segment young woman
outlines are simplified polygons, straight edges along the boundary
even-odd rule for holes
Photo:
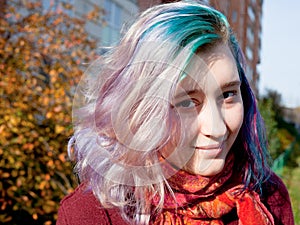
[[[175,224],[230,224],[251,225],[278,224],[293,225],[293,218],[289,196],[283,183],[268,167],[268,151],[266,145],[263,122],[257,108],[255,98],[246,79],[241,51],[226,19],[221,13],[198,1],[186,1],[156,6],[144,12],[128,31],[119,44],[106,55],[91,65],[80,84],[75,98],[74,111],[74,120],[75,132],[68,149],[77,162],[76,169],[82,184],[73,193],[61,201],[57,224]]]

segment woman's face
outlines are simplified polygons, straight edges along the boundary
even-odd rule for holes
[[[221,172],[225,164],[226,158],[237,136],[243,121],[243,104],[240,89],[240,81],[235,61],[228,46],[223,44],[216,47],[204,54],[197,54],[191,61],[185,72],[185,76],[178,84],[175,95],[172,101],[172,109],[179,120],[174,121],[176,127],[180,127],[181,135],[173,137],[173,147],[162,151],[162,155],[171,163],[177,167],[181,168],[190,173],[205,176],[212,176]]]

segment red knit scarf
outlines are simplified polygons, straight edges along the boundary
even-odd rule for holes
[[[193,175],[181,170],[168,179],[170,185],[174,192],[174,197],[170,194],[166,194],[163,207],[162,212],[154,218],[153,223],[155,225],[181,225],[185,224],[192,225],[204,225],[208,224],[213,225],[223,225],[222,217],[235,208],[239,219],[238,224],[241,225],[274,225],[273,217],[260,200],[259,196],[256,192],[243,189],[243,185],[229,186],[230,184],[229,180],[232,174],[233,166],[233,156],[229,156],[223,172],[212,178],[197,176],[199,175]],[[164,164],[162,169],[170,171],[175,169],[170,165]],[[154,205],[157,205],[158,199],[154,199]],[[224,186],[228,186],[224,190]]]

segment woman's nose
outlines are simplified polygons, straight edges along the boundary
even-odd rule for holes
[[[225,120],[221,107],[219,107],[217,103],[213,102],[207,102],[201,110],[198,115],[198,127],[201,134],[214,139],[220,139],[224,138],[227,132],[227,127],[225,121]]]

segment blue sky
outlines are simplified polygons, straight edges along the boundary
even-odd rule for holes
[[[262,41],[261,63],[259,67],[260,75],[260,80],[259,84],[260,94],[263,94],[267,88],[277,90],[282,95],[283,105],[290,107],[295,107],[300,106],[300,0],[264,0],[263,10]]]

